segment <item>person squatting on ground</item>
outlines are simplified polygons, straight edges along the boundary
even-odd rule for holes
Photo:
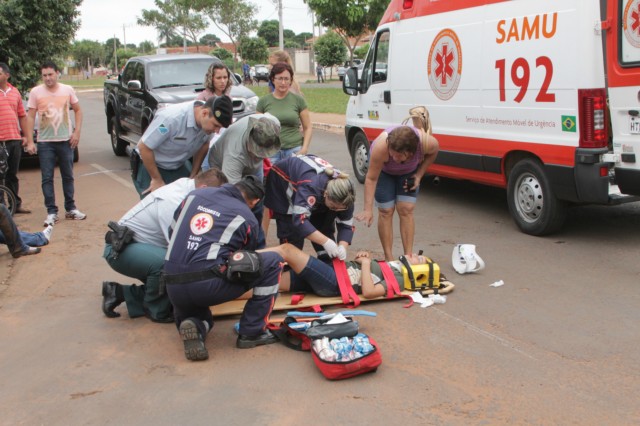
[[[276,252],[281,256],[291,269],[282,273],[279,288],[279,292],[310,293],[323,297],[332,297],[341,296],[335,270],[331,262],[324,262],[304,252],[289,243],[264,249],[258,252]],[[387,295],[387,285],[379,264],[384,261],[372,260],[369,251],[362,250],[357,252],[354,260],[345,262],[351,285],[357,293],[362,295],[366,299],[371,299]],[[388,263],[398,283],[404,283],[401,261],[389,261]],[[427,258],[421,255],[413,254],[406,256],[409,263],[414,265],[427,263]]]
[[[365,181],[364,210],[355,217],[369,226],[373,223],[373,203],[374,197],[378,208],[378,231],[386,260],[393,260],[393,214],[396,209],[400,220],[400,232],[405,256],[412,253],[415,228],[414,210],[420,183],[428,168],[435,160],[439,148],[438,141],[431,135],[431,125],[427,109],[423,107],[415,107],[410,110],[410,117],[403,122],[403,125],[390,127],[386,129],[372,142],[368,169]],[[414,126],[404,125],[410,118]]]
[[[59,70],[55,62],[47,61],[40,66],[43,83],[31,89],[28,102],[27,125],[23,130],[27,138],[32,137],[37,113],[39,117],[38,142],[38,150],[42,181],[42,190],[47,211],[47,216],[44,222],[45,226],[54,224],[58,222],[58,208],[55,201],[54,180],[54,170],[57,161],[62,178],[62,184],[65,201],[64,206],[66,211],[65,218],[75,220],[84,220],[86,215],[77,209],[74,198],[75,190],[74,186],[73,163],[74,151],[79,144],[83,118],[83,114],[77,97],[72,87],[58,82]],[[69,112],[70,108],[74,111],[75,121],[75,130]]]
[[[196,100],[202,101],[206,102],[209,98],[216,96],[229,96],[233,84],[231,78],[231,73],[227,66],[221,62],[214,62],[209,67],[205,76],[204,85],[205,89],[196,96]],[[215,133],[210,135],[209,144],[209,150],[224,131],[224,128]],[[201,165],[201,170],[206,170],[210,168],[209,163],[209,152],[208,150]]]
[[[171,105],[158,111],[146,130],[132,155],[132,175],[135,187],[141,198],[168,183],[184,177],[195,177],[208,150],[209,135],[218,132],[221,127],[227,127],[232,123],[233,109],[231,100],[226,96],[210,98],[205,102],[193,101]],[[188,161],[193,157],[193,165]],[[139,161],[134,157],[139,154]]]
[[[133,233],[132,241],[119,253],[115,251],[110,241],[106,241],[103,257],[115,272],[140,280],[143,286],[127,285],[106,281],[102,283],[102,310],[107,317],[112,318],[121,316],[113,310],[122,303],[126,302],[128,314],[132,318],[148,316],[151,321],[165,323],[174,321],[171,304],[166,293],[160,289],[160,278],[169,241],[169,230],[175,211],[190,192],[197,188],[220,186],[227,182],[226,177],[217,169],[211,169],[197,175],[195,179],[181,178],[154,191],[139,202],[118,221],[119,225],[128,227]]]
[[[262,183],[264,160],[280,150],[280,124],[277,118],[269,114],[252,114],[236,121],[218,139],[211,149],[209,155],[209,163],[211,167],[218,168],[226,175],[230,183],[235,183],[247,176],[256,176]],[[261,201],[252,209],[258,221],[262,222],[264,206]],[[258,248],[264,247],[266,237],[261,227],[258,239]]]
[[[277,225],[277,235],[281,243],[289,242],[302,250],[305,238],[310,240],[319,256],[337,257],[342,260],[346,259],[347,248],[351,243],[354,234],[353,217],[355,197],[355,190],[347,175],[336,169],[323,159],[313,155],[290,157],[273,165],[266,180],[265,191],[265,206],[272,210]],[[337,226],[337,240],[335,240],[336,228]]]
[[[276,337],[266,328],[268,319],[278,293],[278,283],[283,265],[281,256],[273,252],[256,254],[261,264],[259,277],[250,283],[231,282],[224,271],[233,253],[239,250],[252,250],[256,248],[259,224],[250,209],[264,197],[263,185],[252,175],[234,184],[225,184],[218,188],[205,188],[192,191],[177,212],[164,268],[166,287],[173,306],[177,326],[182,339],[186,358],[193,361],[208,359],[208,352],[205,346],[205,338],[213,326],[213,318],[210,307],[238,298],[249,289],[253,289],[252,297],[246,303],[239,323],[239,334],[236,344],[237,348],[248,348],[277,342]],[[245,258],[237,253],[234,257],[237,261]]]
[[[5,149],[0,155],[6,154],[7,169],[4,175],[4,183],[14,195],[16,199],[15,213],[27,214],[32,212],[22,206],[22,201],[19,195],[19,184],[18,173],[23,147],[27,153],[35,154],[36,150],[32,134],[21,136],[20,130],[28,128],[27,115],[24,108],[20,91],[9,83],[10,69],[6,63],[0,61],[0,149]]]
[[[4,204],[0,204],[0,244],[6,244],[11,254],[14,258],[30,255],[37,254],[42,250],[38,247],[48,244],[53,230],[53,226],[47,226],[42,232],[34,233],[19,231],[9,211]]]

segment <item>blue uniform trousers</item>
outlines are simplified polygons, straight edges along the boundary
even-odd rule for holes
[[[188,318],[199,320],[202,324],[197,324],[203,337],[207,335],[202,328],[204,321],[209,325],[209,332],[213,327],[213,317],[210,307],[236,299],[246,291],[242,284],[232,283],[223,278],[213,278],[206,280],[181,284],[173,284],[167,285],[167,291],[174,308],[174,313],[177,327],[184,320]],[[240,334],[254,336],[261,334],[266,328],[269,316],[278,293],[278,288],[283,259],[276,253],[260,253],[264,275],[254,284],[252,297],[246,303],[240,321]]]

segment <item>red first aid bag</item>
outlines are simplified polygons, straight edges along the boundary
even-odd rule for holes
[[[312,344],[311,353],[314,362],[320,371],[327,379],[334,380],[338,380],[350,378],[359,375],[370,372],[375,372],[382,362],[381,352],[375,340],[370,337],[368,338],[373,350],[359,358],[347,361],[328,361],[321,358]]]

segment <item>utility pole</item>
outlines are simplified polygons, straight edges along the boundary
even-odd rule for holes
[[[114,74],[118,74],[118,68],[117,53],[116,36],[114,32],[114,42],[113,40],[114,46],[114,58],[115,56],[114,63]]]
[[[124,49],[125,54],[126,52],[126,37],[125,24],[123,24],[123,33],[124,47],[123,45]]]
[[[280,50],[284,50],[283,26],[283,17],[282,4],[282,0],[278,0],[278,5],[279,25],[279,48]]]

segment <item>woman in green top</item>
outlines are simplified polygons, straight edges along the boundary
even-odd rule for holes
[[[269,113],[280,120],[281,129],[280,133],[281,149],[276,155],[270,158],[271,164],[280,160],[298,154],[302,155],[307,154],[311,139],[312,129],[308,107],[303,97],[294,93],[290,90],[293,82],[294,72],[290,65],[279,61],[272,67],[269,78],[275,87],[274,91],[260,99],[257,106],[257,113]],[[302,132],[299,131],[302,125]]]

